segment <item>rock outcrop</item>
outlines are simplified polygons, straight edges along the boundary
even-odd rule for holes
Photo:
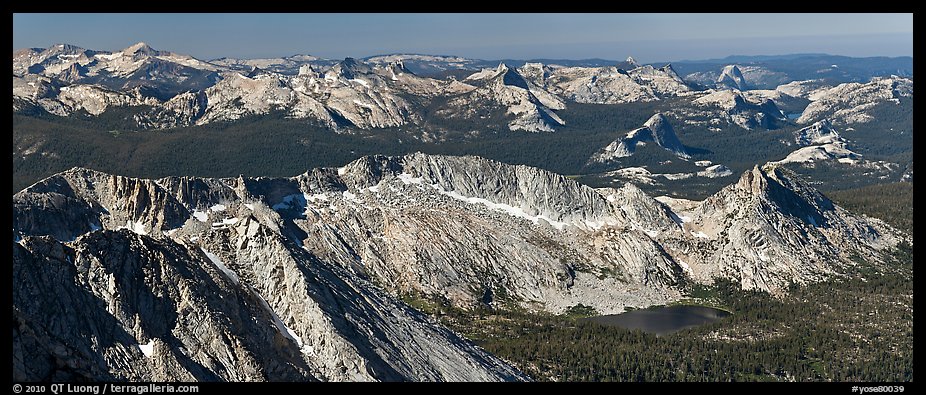
[[[663,114],[657,113],[646,122],[643,127],[630,131],[623,137],[614,141],[590,158],[590,162],[606,163],[615,159],[633,155],[637,146],[651,142],[683,159],[691,158],[677,137],[667,118]]]
[[[702,202],[675,211],[632,186],[596,190],[559,175],[531,167],[510,165],[481,158],[416,154],[397,157],[369,156],[339,168],[314,169],[292,178],[226,178],[170,177],[149,181],[75,168],[46,179],[13,195],[13,380],[287,380],[366,381],[371,380],[478,381],[526,379],[518,371],[403,303],[400,298],[436,300],[463,309],[485,306],[560,313],[580,303],[607,314],[677,300],[684,281],[709,283],[718,278],[733,279],[744,288],[784,293],[790,284],[818,281],[851,268],[855,256],[878,263],[882,252],[907,237],[877,220],[854,217],[787,171],[774,166],[748,171],[735,183]]]

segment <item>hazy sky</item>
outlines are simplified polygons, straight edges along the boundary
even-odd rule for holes
[[[286,56],[299,53],[331,58],[355,57],[402,52],[455,55],[480,59],[585,58],[623,59],[630,55],[642,62],[715,58],[731,55],[767,55],[814,52],[853,56],[912,56],[913,38],[913,14],[13,14],[13,48],[46,47],[61,42],[99,50],[117,50],[142,40],[155,48],[192,55],[207,60],[222,56],[245,58]]]

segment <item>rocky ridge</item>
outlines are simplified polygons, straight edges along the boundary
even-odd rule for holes
[[[623,137],[614,141],[595,154],[589,161],[603,163],[611,161],[617,158],[626,157],[633,155],[637,146],[651,142],[683,159],[691,158],[677,137],[667,118],[662,114],[657,113],[646,122],[643,127],[630,131]]]
[[[740,180],[705,201],[674,209],[649,197],[634,186],[596,190],[537,168],[508,165],[480,158],[416,154],[398,157],[367,156],[341,168],[314,169],[293,178],[251,178],[209,179],[179,176],[147,181],[77,168],[52,176],[14,195],[14,377],[18,379],[268,380],[520,380],[524,376],[399,301],[398,297],[440,300],[465,310],[480,305],[558,313],[581,303],[605,314],[677,300],[683,281],[711,282],[715,278],[731,278],[746,288],[782,294],[790,283],[816,282],[852,266],[852,254],[877,262],[882,252],[906,237],[877,221],[851,215],[783,169],[772,166],[746,172]]]

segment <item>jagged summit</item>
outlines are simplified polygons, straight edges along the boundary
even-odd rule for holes
[[[404,60],[397,60],[388,64],[388,66],[390,70],[394,75],[409,74],[414,74],[406,66]]]
[[[902,237],[882,223],[851,215],[785,169],[771,165],[747,170],[737,181],[684,213],[674,211],[631,185],[597,190],[545,170],[473,157],[415,154],[400,156],[366,156],[340,168],[313,169],[292,178],[228,178],[168,177],[156,180],[123,177],[75,167],[13,194],[13,343],[14,379],[213,380],[435,381],[527,379],[521,373],[399,301],[400,295],[418,295],[462,308],[515,306],[558,314],[581,303],[606,314],[679,300],[679,288],[689,280],[709,284],[718,278],[732,279],[744,288],[784,293],[790,284],[819,281],[852,265],[855,254],[879,263],[882,251],[897,244]],[[666,129],[665,120],[657,114],[645,128]]]
[[[712,242],[713,250],[698,252],[704,255],[704,262],[714,262],[707,265],[692,268],[696,276],[706,276],[710,273],[726,272],[745,289],[759,289],[781,294],[788,284],[814,282],[834,273],[838,273],[855,264],[850,255],[859,254],[880,262],[878,251],[899,241],[895,231],[878,223],[854,216],[838,206],[793,173],[775,164],[768,164],[745,171],[738,181],[703,201],[692,214],[692,220],[684,225],[686,230]]]
[[[643,127],[630,131],[623,137],[611,143],[593,156],[589,161],[602,163],[633,155],[638,145],[643,145],[648,142],[652,142],[682,158],[686,159],[690,157],[676,135],[667,118],[662,113],[657,113],[645,122]]]
[[[631,67],[639,67],[640,65],[632,56],[628,56],[624,62],[630,66]]]
[[[350,80],[362,75],[371,73],[372,69],[370,66],[363,62],[351,57],[348,57],[343,60],[332,67],[326,74],[329,73],[335,76],[344,78]]]

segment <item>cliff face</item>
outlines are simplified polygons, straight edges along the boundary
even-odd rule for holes
[[[523,380],[522,374],[399,301],[399,296],[432,298],[466,309],[481,305],[558,313],[581,303],[607,314],[677,300],[682,280],[710,282],[715,278],[732,278],[746,287],[780,293],[792,282],[818,281],[851,265],[851,253],[878,260],[878,251],[894,246],[901,237],[877,221],[855,218],[783,170],[755,168],[737,182],[688,211],[674,211],[631,185],[617,189],[594,190],[554,173],[477,158],[416,154],[398,157],[365,156],[342,168],[314,169],[293,178],[250,178],[206,179],[180,176],[147,181],[76,168],[51,177],[13,195],[14,339],[14,380],[75,380],[84,378],[126,380]]]

